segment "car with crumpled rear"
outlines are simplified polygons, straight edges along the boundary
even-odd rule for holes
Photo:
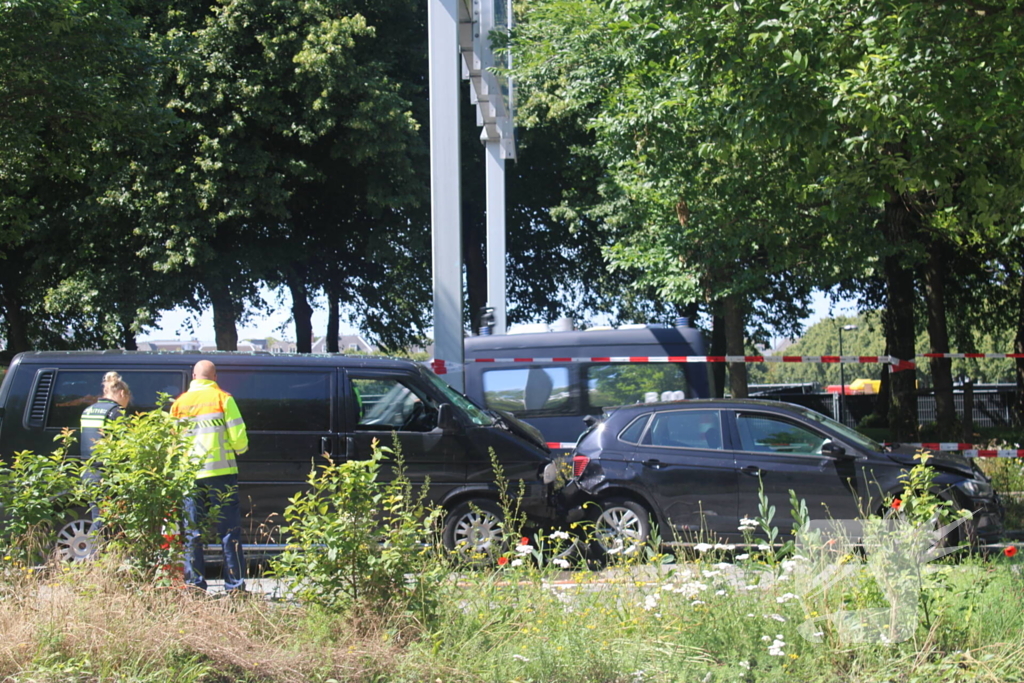
[[[740,518],[757,516],[760,487],[775,508],[774,524],[785,533],[793,527],[789,491],[806,501],[811,519],[853,519],[879,511],[903,490],[901,476],[915,464],[913,448],[888,448],[829,418],[800,406],[773,401],[714,399],[632,405],[610,410],[582,436],[571,455],[573,476],[560,494],[571,518],[591,517],[602,550],[648,539],[653,522],[666,543],[691,543],[712,538],[728,542],[741,540]],[[955,544],[962,538],[985,542],[997,540],[1003,532],[1003,509],[990,482],[973,461],[956,454],[937,453],[928,463],[936,469],[936,493],[960,509],[971,510],[973,518],[946,542]]]

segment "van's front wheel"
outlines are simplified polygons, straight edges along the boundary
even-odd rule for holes
[[[443,543],[447,549],[454,552],[466,560],[470,560],[497,557],[503,549],[502,513],[497,504],[490,500],[479,499],[462,502],[453,508],[445,517],[442,535]]]

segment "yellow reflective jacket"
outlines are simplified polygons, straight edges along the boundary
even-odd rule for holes
[[[197,475],[197,479],[238,473],[236,456],[246,452],[248,445],[247,433],[241,414],[233,397],[219,388],[213,380],[194,379],[191,383],[188,391],[179,396],[171,408],[172,417],[190,422],[189,434],[193,438],[191,455],[203,464]]]

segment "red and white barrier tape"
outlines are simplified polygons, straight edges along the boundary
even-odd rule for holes
[[[585,357],[519,358],[489,358],[469,359],[463,364],[437,359],[431,361],[430,366],[436,374],[440,375],[459,368],[478,363],[712,363],[731,363],[736,362],[751,363],[770,362],[787,363],[876,363],[889,364],[893,373],[916,368],[914,361],[904,361],[892,356],[726,356],[661,356]]]
[[[989,359],[1024,358],[1024,353],[925,353],[920,356],[927,358],[967,359]]]

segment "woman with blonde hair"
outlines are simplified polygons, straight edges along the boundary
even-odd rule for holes
[[[104,429],[111,422],[122,416],[131,399],[130,389],[118,373],[112,371],[106,373],[102,381],[102,397],[83,411],[81,419],[81,459],[86,462],[91,460],[94,444],[104,437]],[[102,476],[94,466],[83,469],[82,478],[86,483],[97,483]],[[90,514],[94,528],[98,528],[99,509],[93,502],[90,506]]]

